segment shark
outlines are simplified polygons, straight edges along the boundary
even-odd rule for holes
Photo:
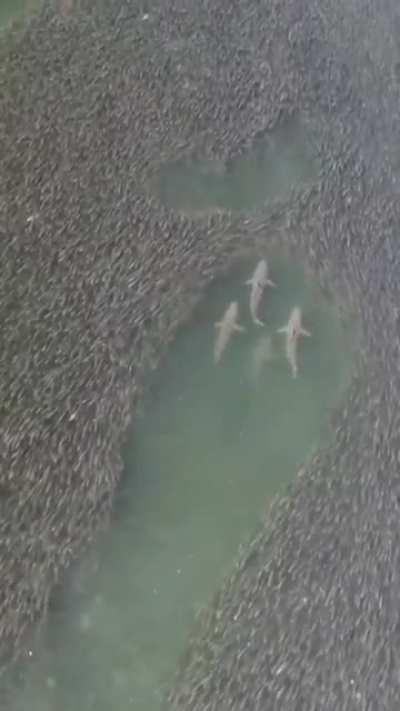
[[[232,301],[225,311],[221,320],[215,323],[215,328],[218,329],[218,333],[214,348],[214,361],[217,365],[220,361],[223,353],[231,340],[234,333],[239,332],[245,332],[245,328],[237,323],[239,314],[238,301]]]
[[[269,277],[268,263],[266,259],[261,259],[257,264],[252,276],[249,280],[246,281],[246,285],[251,285],[250,298],[250,311],[253,323],[258,326],[264,326],[264,323],[258,318],[258,311],[264,291],[266,286],[276,287],[276,285]]]
[[[311,333],[302,326],[302,313],[300,307],[297,306],[292,309],[287,325],[279,329],[278,328],[278,333],[286,333],[286,355],[292,372],[292,376],[296,378],[298,374],[297,355],[297,350],[299,338],[302,336],[311,337]]]
[[[274,357],[274,353],[272,343],[272,339],[270,335],[261,335],[256,342],[251,352],[251,377],[254,383],[257,384],[264,366],[272,361]]]

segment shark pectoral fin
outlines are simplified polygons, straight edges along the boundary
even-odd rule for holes
[[[269,279],[266,281],[266,285],[270,286],[271,287],[276,288],[276,283]]]
[[[311,337],[312,333],[307,330],[302,328],[300,331],[301,335],[309,337]]]
[[[277,329],[277,333],[287,333],[288,331],[288,327],[287,326]]]
[[[240,325],[236,324],[235,323],[234,329],[236,332],[240,332],[242,333],[246,332],[246,328]]]
[[[265,323],[260,320],[261,319],[256,318],[254,320],[253,318],[253,323],[258,326],[260,327],[264,327],[265,325]]]
[[[246,281],[245,280],[244,285],[248,286],[252,286],[253,284],[253,279],[250,279]]]

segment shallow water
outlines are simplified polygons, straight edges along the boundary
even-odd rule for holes
[[[202,161],[180,161],[174,164],[164,166],[157,179],[154,188],[162,200],[167,206],[180,211],[193,214],[216,209],[227,209],[234,210],[252,209],[266,201],[286,197],[292,187],[304,184],[316,177],[318,165],[311,138],[299,117],[294,116],[280,124],[275,130],[259,138],[251,151],[225,165]]]
[[[151,389],[126,451],[126,474],[117,500],[115,525],[97,549],[95,571],[77,572],[61,595],[35,648],[28,668],[21,671],[22,690],[11,689],[10,709],[37,711],[115,710],[160,711],[163,695],[186,643],[196,612],[205,604],[233,563],[239,545],[253,532],[271,497],[283,490],[327,432],[330,414],[348,382],[351,363],[348,334],[338,320],[333,306],[324,301],[314,284],[307,283],[300,268],[276,256],[271,260],[271,276],[278,288],[267,290],[262,313],[267,325],[260,329],[251,324],[248,311],[249,288],[243,285],[255,263],[243,264],[240,270],[212,287],[195,313],[192,325],[181,331]],[[291,309],[296,303],[304,309],[304,326],[312,332],[312,338],[301,341],[299,352],[299,377],[294,381],[286,361],[284,336],[275,333],[277,328],[286,323]],[[230,299],[239,299],[241,321],[247,333],[235,335],[219,366],[213,365],[214,321],[219,319]],[[253,351],[266,333],[272,336],[272,358],[258,368]]]

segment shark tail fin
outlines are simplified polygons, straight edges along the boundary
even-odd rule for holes
[[[277,328],[277,333],[287,333],[288,331],[288,327],[287,325],[283,327],[282,327],[278,329]]]
[[[301,328],[300,333],[304,336],[311,337],[311,332],[303,328]]]

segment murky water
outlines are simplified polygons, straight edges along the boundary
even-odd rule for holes
[[[246,264],[235,274],[213,286],[195,313],[193,323],[180,334],[149,393],[142,417],[136,424],[126,456],[126,475],[117,500],[115,525],[98,550],[99,567],[82,582],[84,593],[73,593],[77,580],[65,590],[31,658],[29,670],[24,670],[25,688],[13,692],[14,709],[37,711],[110,711],[160,711],[162,695],[172,676],[198,610],[205,603],[232,564],[240,543],[254,530],[271,496],[284,488],[327,431],[331,411],[347,384],[351,360],[347,336],[331,305],[325,302],[314,285],[307,283],[299,267],[275,256],[271,261],[271,276],[278,286],[267,290],[262,312],[267,327],[259,329],[251,324],[248,307],[249,288],[243,285],[255,263]],[[304,326],[312,332],[312,338],[302,340],[299,350],[299,378],[293,380],[285,355],[285,340],[275,329],[286,323],[291,309],[296,303],[303,308]],[[235,335],[219,366],[213,365],[214,321],[218,320],[230,299],[239,299],[241,321],[247,332]],[[260,340],[271,334],[270,359],[264,362],[255,356]]]
[[[251,209],[267,200],[286,196],[292,187],[308,182],[317,176],[317,162],[311,138],[299,117],[294,116],[284,122],[272,133],[266,134],[257,141],[252,151],[226,165],[197,161],[185,161],[166,166],[162,169],[154,187],[165,204],[174,209],[193,214],[219,208],[235,210]]]

